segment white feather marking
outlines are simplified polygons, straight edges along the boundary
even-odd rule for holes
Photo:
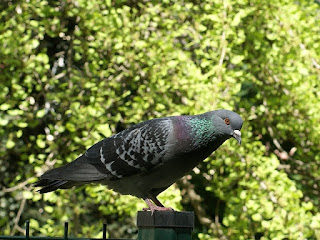
[[[118,148],[117,147],[116,150],[116,154],[118,154],[119,156],[120,152]]]
[[[141,131],[138,129],[136,129],[131,132],[128,135],[125,139],[124,142],[128,142],[129,148],[130,149],[125,149],[125,145],[120,146],[121,150],[118,148],[117,147],[116,152],[119,158],[124,161],[130,166],[138,169],[141,167],[137,161],[135,160],[137,160],[134,153],[138,153],[140,152],[141,136]],[[129,153],[133,152],[133,154],[131,154]]]
[[[136,160],[134,155],[131,155],[129,154],[131,150],[131,147],[128,151],[124,151],[120,154],[118,154],[119,158],[125,162],[130,166],[137,168],[140,168],[140,166],[137,162],[136,164],[134,163]],[[130,159],[126,159],[126,155],[128,155]]]
[[[125,157],[126,152],[124,151],[119,155],[118,153],[119,158],[125,161],[126,160]]]
[[[146,163],[148,160],[147,155],[145,155],[147,154],[143,155],[143,159]]]
[[[105,164],[106,169],[112,173],[113,171],[111,167],[111,165],[115,162],[113,161]]]
[[[105,157],[104,159],[103,153],[102,146],[100,149],[100,159],[103,164],[105,164]]]
[[[106,169],[113,175],[119,177],[117,178],[122,178],[123,176],[122,175],[118,175],[116,171],[112,170],[111,165],[115,162],[113,161],[109,163],[106,163],[105,165]]]
[[[131,166],[135,168],[138,168],[139,170],[140,166],[137,162],[137,164],[134,164],[135,159],[134,161],[133,159],[131,160],[125,160],[126,163]]]
[[[139,133],[136,137],[134,144],[136,149],[139,150],[140,149],[141,139],[141,133],[139,130]]]
[[[153,160],[151,162],[152,164],[157,165],[159,161],[161,155],[159,154],[155,154]]]

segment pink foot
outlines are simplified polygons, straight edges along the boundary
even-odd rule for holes
[[[158,206],[154,204],[153,203],[150,199],[145,199],[145,201],[147,204],[149,208],[143,208],[144,211],[151,211],[152,216],[154,212],[155,211],[174,211],[174,209],[166,207],[160,206]]]

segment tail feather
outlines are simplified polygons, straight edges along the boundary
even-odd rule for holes
[[[57,168],[51,170],[45,173],[41,176],[39,181],[35,183],[35,187],[43,187],[38,191],[41,193],[45,193],[53,191],[57,189],[63,189],[70,188],[76,185],[81,185],[87,183],[93,182],[97,182],[110,177],[107,174],[99,171],[97,167],[91,164],[86,161],[86,156],[82,155],[74,161],[64,166]]]
[[[60,188],[68,188],[73,186],[73,184],[70,184],[70,182],[63,180],[54,180],[42,179],[35,183],[35,187],[42,187],[38,192],[42,194],[45,193],[54,191]]]

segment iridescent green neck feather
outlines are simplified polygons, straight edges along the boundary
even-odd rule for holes
[[[194,137],[194,146],[200,146],[207,145],[207,144],[215,139],[214,133],[215,131],[215,127],[213,123],[214,115],[212,115],[204,118],[202,117],[204,116],[194,117],[190,119],[189,119],[188,123],[192,131],[192,133],[191,133]]]

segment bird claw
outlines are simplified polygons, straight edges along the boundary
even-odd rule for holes
[[[148,206],[148,208],[143,208],[143,211],[151,211],[151,214],[152,216],[155,211],[174,211],[174,209],[172,208],[165,207],[155,198],[154,197],[154,201],[159,204],[154,204],[149,198],[145,198],[147,199],[144,199],[146,203]]]
[[[164,207],[156,206],[152,205],[154,206],[149,206],[149,208],[143,208],[143,211],[151,211],[151,215],[154,215],[152,214],[156,211],[174,211],[174,209],[169,207]]]

